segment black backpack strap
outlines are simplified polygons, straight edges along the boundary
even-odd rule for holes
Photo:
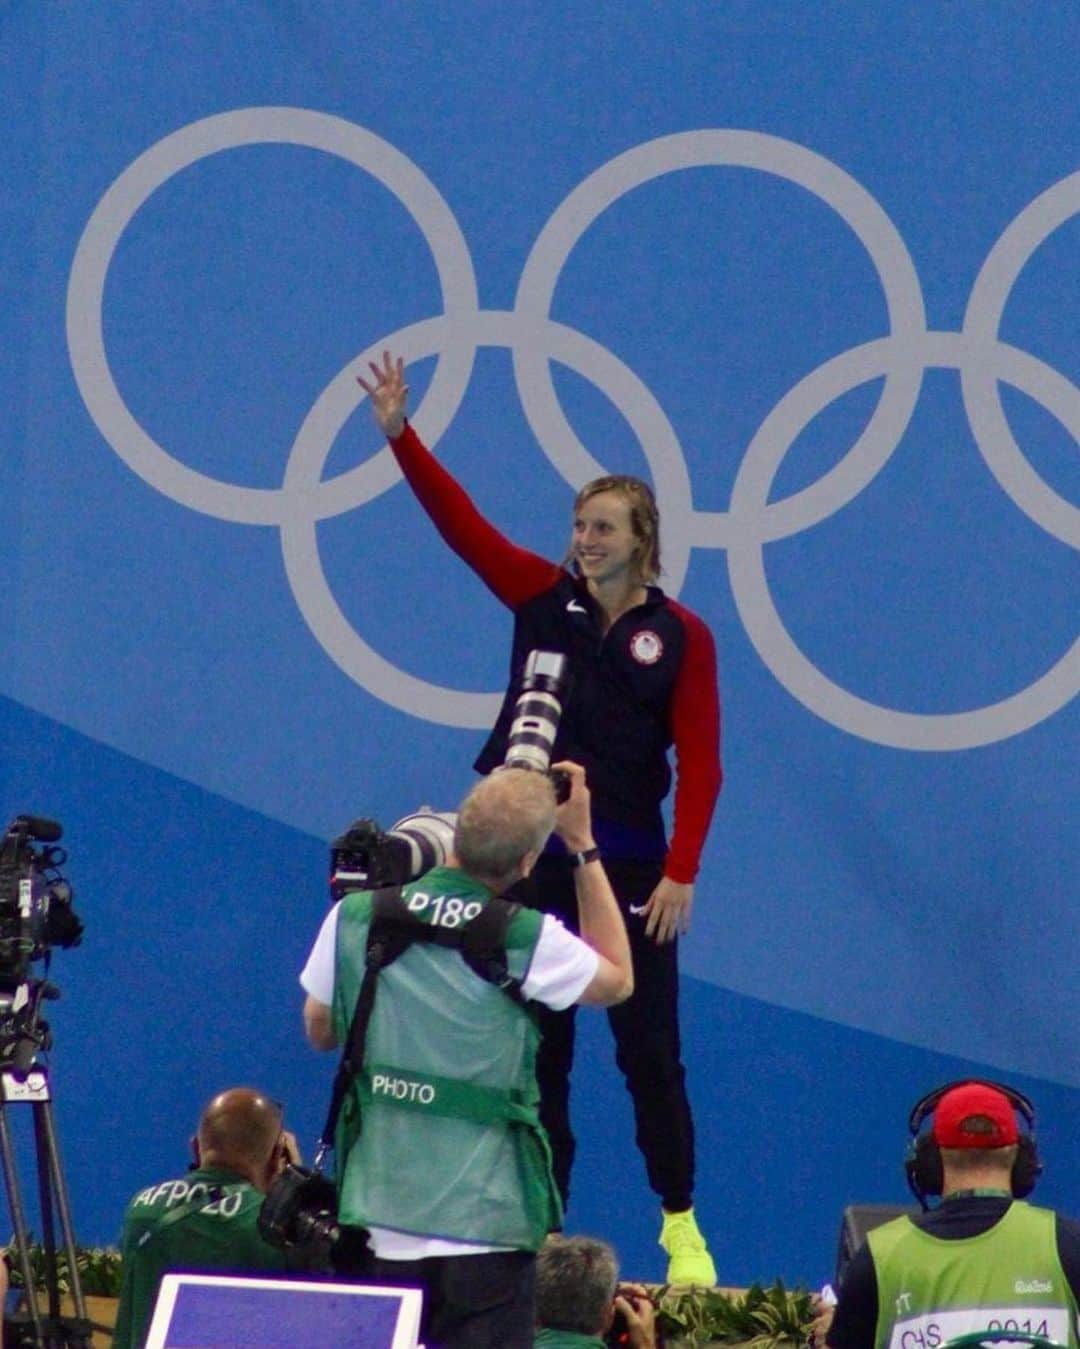
[[[382,940],[384,932],[405,929],[413,940],[439,945],[460,951],[464,960],[477,976],[496,986],[519,1005],[529,1008],[530,1004],[521,992],[522,982],[509,973],[506,952],[506,935],[511,923],[521,909],[522,905],[497,897],[490,899],[477,916],[454,928],[426,922],[410,911],[400,891],[387,890],[376,892],[373,902],[372,940]]]
[[[521,909],[521,904],[496,897],[487,903],[479,915],[466,924],[462,932],[462,956],[472,970],[486,981],[493,984],[514,1001],[529,1011],[533,1006],[522,993],[522,981],[509,974],[506,950],[506,935],[511,923]]]
[[[377,979],[380,971],[398,958],[414,939],[413,933],[406,927],[385,921],[379,911],[392,909],[395,901],[401,901],[401,886],[394,886],[373,892],[373,919],[369,930],[363,979],[333,1085],[331,1101],[322,1133],[320,1154],[333,1147],[337,1121],[351,1083],[362,1069],[367,1028],[373,1010]]]
[[[522,993],[522,982],[509,973],[506,951],[506,937],[510,924],[522,908],[520,904],[497,897],[490,899],[478,915],[457,927],[446,927],[436,923],[427,923],[410,911],[401,893],[388,891],[377,892],[373,902],[373,933],[380,922],[391,928],[406,928],[412,939],[459,950],[467,965],[481,978],[497,987],[515,1002],[531,1011],[532,1006]]]

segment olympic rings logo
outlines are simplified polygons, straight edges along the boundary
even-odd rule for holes
[[[481,729],[493,722],[500,696],[447,689],[407,674],[383,659],[349,624],[329,588],[318,551],[317,523],[374,500],[400,477],[388,448],[328,481],[321,476],[335,439],[364,396],[352,377],[357,365],[389,347],[410,361],[437,354],[436,372],[414,417],[428,443],[436,446],[464,398],[478,347],[508,347],[525,416],[545,454],[573,487],[607,471],[575,435],[559,404],[549,368],[553,358],[590,380],[623,414],[646,454],[664,517],[670,591],[678,594],[694,547],[724,548],[738,612],[753,645],[776,679],[809,710],[840,729],[881,745],[913,750],[957,750],[992,743],[1033,727],[1065,706],[1080,689],[1080,638],[1033,684],[997,702],[954,714],[915,714],[869,702],[828,679],[794,644],[771,597],[764,564],[764,545],[811,527],[851,501],[882,469],[906,432],[927,368],[956,369],[977,448],[1002,489],[1046,534],[1080,548],[1080,510],[1051,489],[1022,454],[1005,419],[998,388],[1002,380],[1042,404],[1080,443],[1080,389],[1039,359],[998,339],[1000,323],[1012,286],[1037,247],[1080,209],[1080,171],[1044,191],[1019,214],[990,251],[974,283],[961,332],[927,330],[920,283],[903,239],[874,197],[834,163],[796,143],[748,130],[702,129],[656,138],[616,157],[586,178],[548,219],[526,260],[512,311],[480,310],[473,263],[458,222],[437,189],[413,163],[383,139],[347,120],[301,108],[256,107],[216,115],[184,127],[144,151],[111,185],[89,219],[74,256],[67,299],[67,338],[75,379],[90,414],[107,442],[137,475],[176,502],[223,520],[278,526],[290,587],[309,628],[335,663],[358,684],[399,710],[442,724]],[[130,413],[112,377],[103,341],[103,299],[107,273],[120,238],[140,206],[169,178],[209,155],[265,142],[299,145],[339,157],[379,179],[414,218],[431,248],[442,293],[443,313],[382,336],[339,373],[317,399],[298,430],[280,489],[237,486],[191,470],[154,441]],[[886,298],[890,333],[842,352],[803,378],[767,415],[745,451],[726,512],[694,509],[686,461],[672,425],[645,383],[610,350],[550,317],[558,274],[588,227],[623,194],[675,170],[705,166],[751,168],[790,181],[824,201],[853,230],[875,267]],[[874,413],[854,446],[817,482],[775,502],[768,497],[784,457],[803,428],[836,398],[880,376],[885,382]]]

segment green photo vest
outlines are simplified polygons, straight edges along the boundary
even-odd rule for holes
[[[349,1090],[338,1126],[336,1144],[340,1218],[349,1225],[386,1227],[403,1233],[532,1251],[561,1220],[561,1206],[551,1173],[549,1145],[539,1122],[535,1062],[539,1033],[531,1013],[470,969],[458,950],[417,941],[378,975],[373,1013],[367,1031],[363,1072]],[[372,907],[369,891],[344,898],[338,918],[333,1017],[339,1044],[347,1037],[363,974]],[[454,869],[440,867],[405,888],[404,898],[414,918],[449,929],[461,926],[491,902],[491,893]],[[540,933],[542,914],[524,909],[515,916],[505,935],[508,972],[519,980],[526,976]]]
[[[960,1334],[987,1329],[1016,1330],[1040,1335],[1077,1349],[1077,1308],[1058,1258],[1054,1212],[1015,1200],[997,1224],[978,1236],[949,1240],[926,1233],[904,1216],[871,1231],[868,1240],[876,1271],[879,1305],[875,1349],[937,1349]]]

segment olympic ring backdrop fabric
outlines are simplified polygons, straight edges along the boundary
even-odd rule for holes
[[[353,372],[386,347],[407,357],[417,427],[496,524],[545,556],[562,555],[573,488],[604,470],[646,473],[660,495],[667,587],[708,620],[720,647],[726,778],[684,950],[687,1057],[700,1134],[699,1210],[726,1280],[826,1277],[842,1204],[901,1198],[899,1161],[906,1105],[939,1080],[974,1070],[1014,1079],[1039,1101],[1050,1200],[1080,1212],[1080,997],[1076,994],[1080,483],[1076,16],[1063,7],[1031,31],[1022,6],[867,6],[831,19],[800,5],[675,5],[583,14],[571,6],[420,3],[386,16],[348,6],[7,6],[0,15],[0,52],[10,89],[2,238],[6,603],[0,806],[62,819],[87,939],[56,959],[54,1083],[80,1235],[113,1237],[128,1189],[172,1166],[203,1098],[236,1079],[266,1084],[307,1142],[318,1128],[331,1068],[301,1044],[296,975],[324,905],[325,840],[359,813],[388,822],[423,802],[453,806],[503,682],[510,619],[433,535],[373,429]],[[583,1149],[570,1223],[612,1236],[635,1275],[658,1275],[653,1213],[600,1017],[585,1017],[576,1099]]]

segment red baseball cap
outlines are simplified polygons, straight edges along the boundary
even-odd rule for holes
[[[997,1089],[980,1082],[969,1082],[957,1086],[946,1093],[934,1108],[932,1131],[934,1139],[940,1147],[956,1149],[971,1148],[994,1149],[1017,1144],[1019,1134],[1015,1111],[1007,1096]]]

